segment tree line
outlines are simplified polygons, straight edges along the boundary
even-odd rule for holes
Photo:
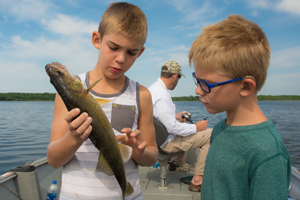
[[[0,101],[54,101],[56,93],[0,93]],[[289,101],[300,100],[300,95],[258,95],[258,101]],[[174,101],[199,101],[199,96],[194,96],[190,95],[192,96],[172,97],[173,102]]]
[[[54,101],[55,97],[56,94],[54,93],[0,93],[0,101]]]

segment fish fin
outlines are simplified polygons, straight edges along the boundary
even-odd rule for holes
[[[106,99],[96,98],[96,100],[99,104],[101,106],[111,101],[111,100]]]
[[[90,90],[104,77],[102,77],[100,78],[90,85],[85,91],[86,94],[89,93]]]
[[[99,171],[104,173],[109,176],[110,176],[114,175],[113,171],[106,160],[101,152],[100,151],[98,162],[97,164],[96,171]]]
[[[128,181],[127,183],[127,188],[126,186],[125,196],[127,196],[131,195],[134,191],[134,190],[132,186]]]
[[[122,144],[118,144],[121,155],[122,158],[124,163],[126,163],[131,157],[132,152],[132,148],[130,146]]]

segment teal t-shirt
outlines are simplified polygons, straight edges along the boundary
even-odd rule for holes
[[[289,154],[281,139],[279,134],[274,124],[269,120],[259,124],[246,126],[230,126],[225,123],[226,119],[224,119],[214,126],[211,138],[211,145],[206,160],[203,182],[201,189],[201,200],[281,200],[288,199],[288,189],[291,177],[291,166]]]

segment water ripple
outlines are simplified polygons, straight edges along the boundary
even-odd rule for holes
[[[11,169],[24,164],[30,161],[36,160],[42,157],[46,156],[46,152],[49,140],[53,113],[54,102],[0,102],[0,175],[10,170]],[[288,101],[276,101],[274,102],[259,102],[259,105],[265,114],[275,125],[280,133],[281,137],[289,152],[291,159],[292,165],[300,169],[300,108],[300,101],[286,102]],[[192,113],[192,120],[195,122],[202,119],[205,115],[208,117],[209,124],[208,127],[212,128],[217,122],[226,117],[225,112],[216,114],[209,114],[201,102],[174,102],[178,112],[184,111],[184,110]]]

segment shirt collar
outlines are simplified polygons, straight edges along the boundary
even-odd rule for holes
[[[158,78],[159,83],[167,90],[168,90],[166,86],[162,80],[160,79],[162,78]]]

